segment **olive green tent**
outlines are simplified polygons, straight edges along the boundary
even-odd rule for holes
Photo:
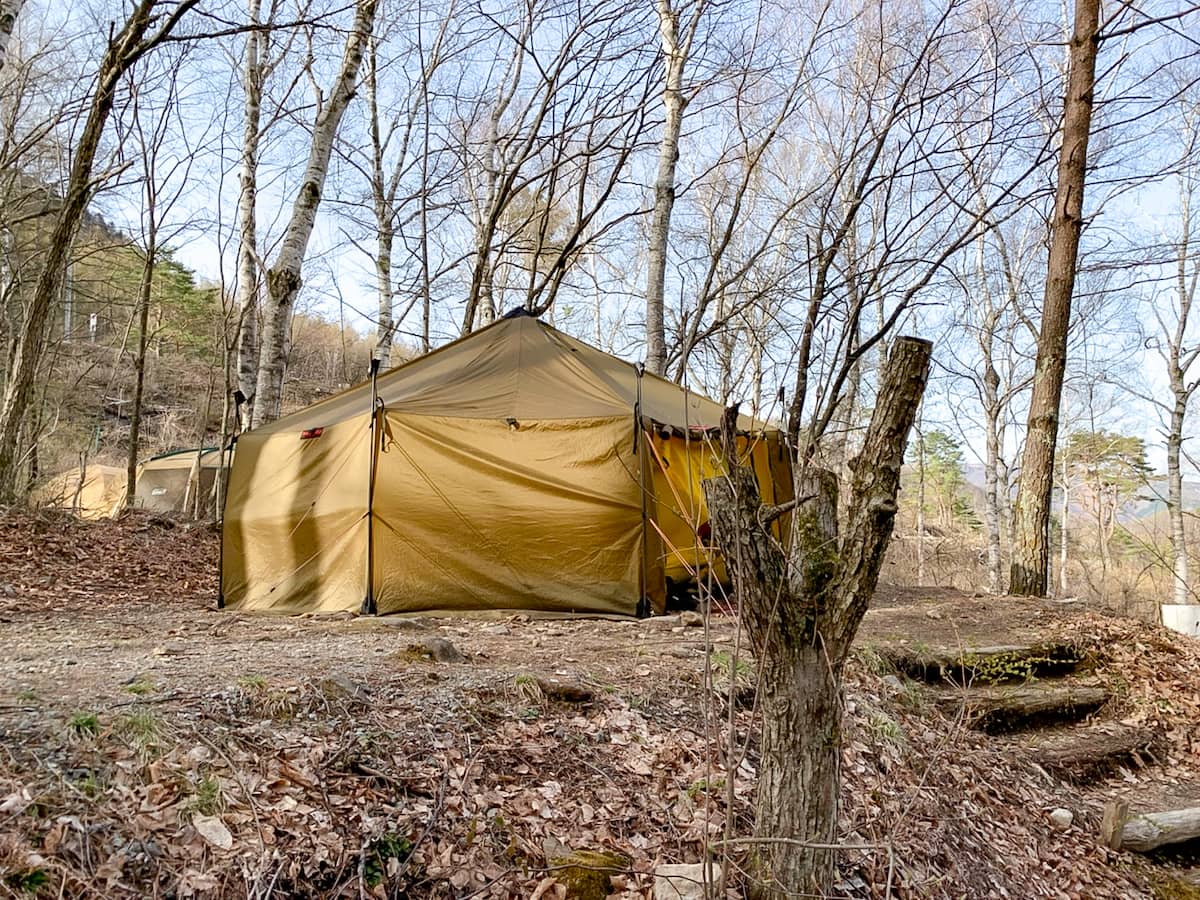
[[[625,614],[663,605],[668,578],[683,579],[712,563],[700,537],[707,533],[700,479],[721,469],[708,438],[723,414],[720,405],[596,349],[526,315],[508,318],[378,377],[376,395],[368,382],[239,437],[223,525],[222,603],[232,608],[286,612],[360,610],[382,613],[492,609]],[[791,497],[790,466],[778,432],[743,416],[741,440],[768,503]]]

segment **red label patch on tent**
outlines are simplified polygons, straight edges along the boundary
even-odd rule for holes
[[[317,427],[302,431],[301,435],[301,439],[304,440],[312,439],[320,437],[323,433],[323,427]]]

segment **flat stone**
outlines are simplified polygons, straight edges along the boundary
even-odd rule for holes
[[[1050,820],[1056,829],[1064,831],[1070,828],[1073,823],[1074,815],[1070,810],[1063,808],[1056,808],[1049,813]]]
[[[653,896],[654,900],[710,900],[716,896],[716,886],[719,882],[722,874],[721,867],[713,863],[708,863],[707,884],[707,892],[705,881],[704,863],[676,864],[661,865],[655,868],[654,873],[655,879]]]
[[[388,616],[377,618],[378,622],[392,629],[403,631],[423,631],[430,630],[432,626],[426,620],[419,618]]]
[[[460,663],[466,661],[466,657],[447,639],[435,637],[428,637],[419,642],[411,644],[406,648],[409,654],[443,663]]]

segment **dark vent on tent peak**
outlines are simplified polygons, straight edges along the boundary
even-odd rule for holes
[[[510,310],[501,317],[503,319],[515,319],[527,317],[532,318],[537,318],[532,311],[523,306],[518,306]]]

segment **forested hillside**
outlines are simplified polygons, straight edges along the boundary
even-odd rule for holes
[[[48,326],[49,337],[31,415],[24,427],[30,443],[27,476],[34,485],[46,476],[90,461],[124,466],[128,445],[136,374],[138,296],[145,260],[135,241],[96,216],[88,216],[80,230],[64,281],[61,302]],[[228,360],[228,304],[222,304],[220,286],[209,283],[175,260],[169,248],[158,255],[149,287],[141,455],[146,456],[177,448],[213,445],[231,436],[225,368]],[[370,343],[354,329],[337,325],[320,313],[298,315],[294,321],[286,407],[297,408],[360,380],[367,367]],[[12,348],[21,327],[21,308],[36,273],[46,229],[39,227],[55,208],[51,198],[14,237],[14,257],[19,273],[5,297],[7,305],[0,334],[5,346]]]

